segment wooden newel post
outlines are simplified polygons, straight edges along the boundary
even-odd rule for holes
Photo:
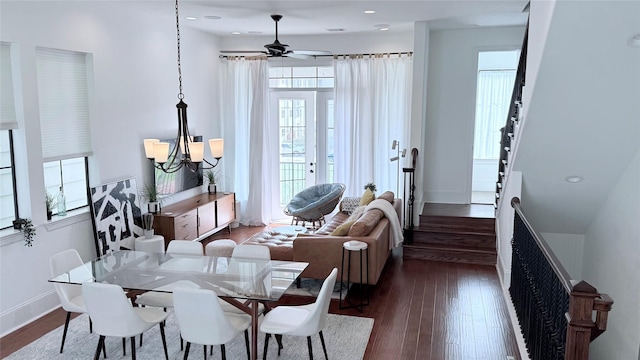
[[[576,281],[572,280],[572,289],[570,294],[569,309],[566,314],[567,322],[567,332],[565,354],[565,360],[588,360],[589,348],[591,338],[596,326],[592,319],[595,299],[600,296],[596,289],[585,281]]]

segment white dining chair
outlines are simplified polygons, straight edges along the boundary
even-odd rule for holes
[[[239,258],[263,260],[271,260],[269,248],[265,246],[261,245],[245,244],[239,244],[233,248],[232,254],[232,258]],[[222,308],[225,312],[240,314],[245,314],[245,312],[225,301],[220,298],[220,301]],[[264,312],[265,308],[263,303],[258,303],[258,314],[262,314]]]
[[[137,305],[160,307],[165,309],[173,306],[173,299],[172,294],[168,292],[149,291],[137,296],[135,301]],[[172,255],[203,255],[203,249],[202,245],[199,241],[181,240],[173,240],[169,242],[166,253]],[[181,285],[189,286],[188,282]]]
[[[207,256],[222,257],[231,257],[233,250],[237,245],[235,241],[228,239],[218,239],[220,240],[215,240],[208,243],[205,247],[205,253]]]
[[[251,324],[251,316],[244,314],[234,314],[226,313],[222,310],[217,294],[211,290],[201,289],[178,288],[173,292],[174,302],[174,312],[177,319],[182,338],[187,341],[184,354],[184,360],[188,358],[191,343],[202,344],[204,352],[204,359],[207,359],[207,345],[214,346],[221,345],[222,360],[226,359],[225,345],[244,331],[247,356],[250,360],[249,338],[248,329]]]
[[[67,313],[61,342],[60,353],[62,353],[64,346],[71,314],[72,313],[87,313],[85,305],[81,286],[71,284],[53,283],[56,292],[60,301],[62,307]],[[50,269],[50,273],[52,277],[59,275],[84,264],[78,252],[74,249],[68,249],[61,252],[57,253],[50,257],[49,261]],[[92,324],[90,319],[90,332],[92,332]],[[87,277],[91,279],[91,274],[87,272]]]
[[[112,284],[106,284],[90,282],[86,282],[81,285],[87,310],[94,324],[95,332],[100,335],[94,359],[99,359],[100,350],[105,350],[105,337],[110,336],[131,339],[131,347],[132,359],[136,360],[135,341],[135,336],[146,331],[155,325],[159,325],[166,360],[168,360],[168,356],[164,328],[164,321],[169,314],[159,309],[133,307],[120,286]]]
[[[334,268],[329,275],[324,281],[318,296],[315,302],[311,304],[298,306],[279,306],[266,313],[260,326],[260,331],[266,333],[264,346],[263,359],[266,359],[268,347],[268,342],[271,334],[275,334],[278,341],[278,356],[283,346],[279,337],[283,335],[300,336],[306,336],[310,358],[313,359],[311,335],[319,334],[326,360],[328,357],[322,331],[325,326],[332,293],[336,281],[337,273],[337,268]]]

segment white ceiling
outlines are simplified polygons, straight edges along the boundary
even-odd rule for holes
[[[336,33],[355,33],[379,31],[377,25],[387,24],[391,31],[401,31],[412,30],[415,21],[431,21],[432,28],[460,28],[476,26],[504,26],[525,25],[528,15],[521,10],[528,4],[526,0],[464,0],[362,1],[345,0],[341,1],[313,1],[307,0],[285,1],[224,1],[180,0],[179,9],[181,26],[193,27],[220,36],[241,36],[274,35],[275,26],[270,14],[280,14],[284,16],[279,25],[279,35],[312,35]],[[175,2],[166,0],[154,1],[129,1],[127,5],[158,15],[175,16]],[[331,32],[327,29],[344,29],[344,32]],[[364,10],[375,10],[376,14],[365,14]],[[188,16],[198,18],[195,20],[186,20]],[[232,35],[231,32],[240,32],[240,35]],[[204,18],[207,17],[221,17],[217,19]]]

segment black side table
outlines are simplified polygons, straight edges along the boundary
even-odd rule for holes
[[[369,305],[369,292],[363,288],[369,284],[369,261],[368,244],[361,241],[352,240],[343,243],[342,255],[341,282],[339,309],[355,308],[362,312],[365,306]],[[356,251],[359,253],[360,259],[360,304],[354,304],[346,298],[350,286],[351,254]],[[342,306],[343,299],[342,294],[342,290],[344,283],[345,257],[345,251],[348,252],[347,277],[347,294],[345,294],[345,303],[350,304]],[[366,284],[363,280],[363,252],[366,259]],[[366,291],[366,304],[365,301],[365,297],[362,291]]]

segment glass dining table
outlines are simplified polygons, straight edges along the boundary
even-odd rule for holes
[[[219,297],[250,315],[252,319],[251,359],[257,359],[258,303],[263,302],[269,308],[268,303],[277,301],[296,280],[309,264],[305,262],[300,262],[219,257],[152,253],[137,251],[121,250],[113,252],[49,279],[52,282],[82,285],[83,282],[99,282],[119,285],[125,290],[155,291],[171,293],[176,287],[189,287],[213,290]]]

